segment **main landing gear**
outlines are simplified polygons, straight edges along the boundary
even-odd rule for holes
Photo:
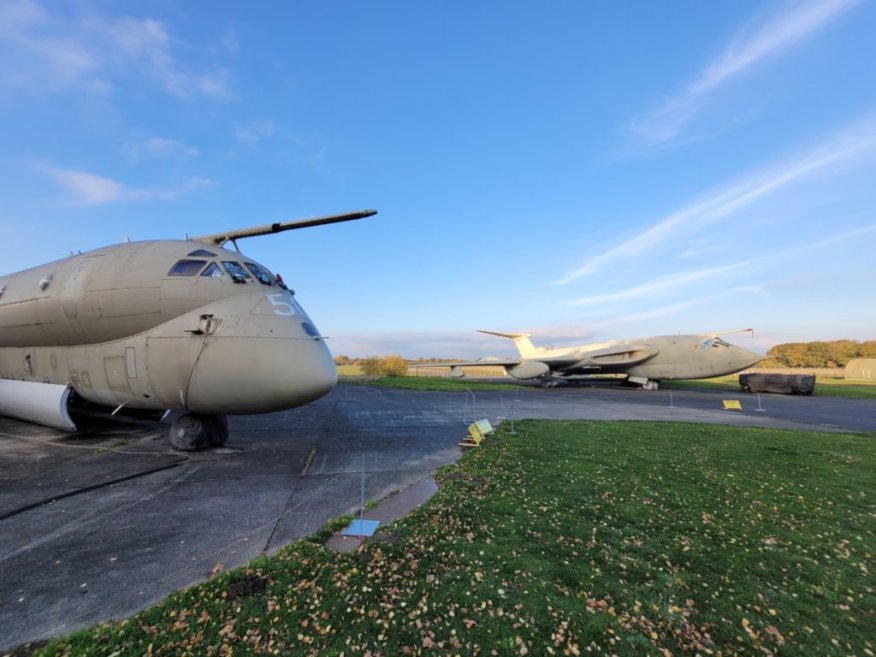
[[[170,442],[172,447],[179,451],[193,451],[213,446],[220,447],[227,443],[228,433],[227,420],[225,416],[208,416],[191,413],[183,413],[173,420],[170,430]]]
[[[658,390],[659,386],[659,382],[658,381],[639,376],[628,376],[627,381],[632,384],[634,384],[645,390]]]

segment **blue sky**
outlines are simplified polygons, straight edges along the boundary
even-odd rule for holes
[[[380,210],[372,219],[243,241],[247,254],[285,276],[337,354],[469,357],[510,354],[510,344],[473,330],[533,331],[539,345],[754,327],[755,334],[731,339],[760,352],[777,343],[823,339],[876,339],[876,75],[876,3],[860,0],[698,2],[304,2],[212,3],[0,0],[0,238],[3,274],[122,240],[171,238],[363,208]]]

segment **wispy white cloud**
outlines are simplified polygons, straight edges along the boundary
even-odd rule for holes
[[[700,258],[707,256],[713,256],[721,250],[721,247],[716,244],[708,244],[702,243],[700,244],[695,244],[690,246],[682,252],[678,254],[678,259]]]
[[[706,279],[744,268],[752,268],[762,264],[773,263],[791,257],[796,257],[809,252],[818,252],[836,244],[876,233],[876,223],[805,244],[798,245],[782,251],[773,251],[768,255],[726,265],[698,270],[677,273],[661,277],[655,280],[608,294],[595,295],[567,301],[568,306],[594,306],[636,299],[651,298],[657,295],[670,296],[691,285]],[[670,311],[686,309],[685,302],[667,307]],[[663,311],[658,311],[658,315],[635,316],[639,319],[665,315]]]
[[[141,85],[143,79],[150,79],[166,92],[181,98],[205,97],[222,98],[229,96],[229,73],[225,68],[215,67],[199,70],[179,60],[174,53],[181,45],[161,22],[148,18],[114,17],[92,13],[84,17],[69,17],[57,15],[33,0],[12,0],[0,4],[0,82],[35,93],[53,93],[63,91],[83,91],[108,94],[120,83],[135,81]]]
[[[484,336],[473,331],[469,333],[462,333],[458,331],[423,331],[385,332],[377,333],[335,333],[330,335],[330,345],[333,353],[356,356],[399,354],[407,358],[430,357],[463,358],[474,358],[484,353]],[[512,352],[514,347],[509,343]]]
[[[7,0],[0,4],[0,33],[9,33],[17,30],[26,29],[30,26],[44,22],[47,18],[45,13],[41,6],[31,0]]]
[[[235,131],[235,135],[238,141],[248,145],[252,145],[273,136],[278,132],[275,126],[270,120],[262,120],[243,125],[238,126]]]
[[[655,111],[632,124],[633,129],[655,142],[663,142],[675,137],[684,125],[696,114],[712,93],[730,80],[743,74],[763,61],[795,46],[856,4],[858,0],[810,0],[784,6],[790,8],[736,37],[718,58],[705,67],[702,73],[677,96],[669,98]]]
[[[188,194],[212,187],[215,183],[212,179],[204,177],[191,177],[181,182],[170,186],[133,189],[128,189],[128,198],[135,201],[144,200],[149,200],[172,201]]]
[[[121,200],[125,196],[126,190],[124,186],[114,180],[91,173],[66,169],[50,168],[45,172],[56,181],[59,185],[72,194],[76,202],[88,205],[97,205]]]
[[[171,138],[155,136],[143,142],[123,149],[125,154],[131,161],[137,161],[144,157],[160,159],[183,157],[196,157],[200,154],[198,149],[182,142]]]
[[[758,260],[778,259],[790,256],[803,254],[805,252],[822,250],[826,247],[855,238],[862,237],[876,232],[876,221],[872,224],[856,229],[835,235],[817,241],[802,245],[796,246],[780,252],[776,252]]]
[[[309,164],[313,170],[325,170],[330,164],[329,150],[319,137],[311,135],[294,132],[268,119],[257,119],[236,125],[233,136],[242,147],[230,152],[235,156],[260,149],[270,150],[275,156],[285,158],[293,155]]]
[[[671,274],[640,285],[634,286],[615,293],[588,296],[569,301],[568,304],[574,306],[592,305],[653,296],[659,293],[669,293],[677,289],[702,280],[744,267],[750,261],[745,261],[723,266]]]
[[[609,263],[639,257],[663,247],[669,239],[683,231],[687,237],[727,217],[786,186],[872,151],[876,148],[876,115],[872,115],[807,153],[772,168],[753,173],[722,189],[675,212],[634,237],[593,257],[577,268],[557,281],[558,284],[566,284],[593,272]]]
[[[93,81],[89,78],[99,66],[94,50],[81,40],[53,28],[53,21],[47,12],[37,3],[32,0],[11,0],[0,4],[0,81],[17,87],[28,86],[50,91],[79,82],[84,86]]]
[[[766,292],[761,286],[743,286],[732,288],[713,294],[685,300],[636,313],[626,315],[617,319],[616,323],[638,322],[676,314],[733,295],[765,296]]]
[[[174,185],[162,187],[138,188],[129,186],[107,177],[88,172],[52,167],[44,167],[43,172],[70,194],[73,203],[83,205],[98,205],[126,201],[146,201],[150,200],[171,201],[189,193],[212,186],[213,182],[209,178],[194,177]]]

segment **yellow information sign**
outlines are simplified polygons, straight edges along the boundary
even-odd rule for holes
[[[469,436],[474,445],[470,443],[460,443],[461,446],[479,446],[485,436],[495,431],[487,419],[479,420],[469,425],[468,430]]]
[[[471,439],[476,445],[480,445],[484,437],[484,436],[477,424],[478,423],[472,423],[468,428],[469,435]]]
[[[724,410],[737,410],[741,411],[742,407],[739,400],[723,400],[723,406]]]

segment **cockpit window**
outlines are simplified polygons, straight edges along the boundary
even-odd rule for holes
[[[188,256],[193,257],[215,257],[216,254],[213,253],[204,249],[198,249],[188,254]]]
[[[223,266],[235,283],[246,283],[252,278],[245,268],[235,261],[223,261]]]
[[[169,276],[195,276],[207,262],[203,260],[197,260],[181,259],[169,271]]]
[[[259,282],[265,285],[272,285],[274,282],[274,278],[266,269],[255,263],[246,262],[245,265],[249,269]]]
[[[224,275],[222,270],[217,263],[210,263],[204,270],[201,274],[202,277],[220,278]]]
[[[720,338],[716,337],[715,337],[712,342],[712,347],[715,348],[724,347],[728,347],[731,345],[725,341]]]

